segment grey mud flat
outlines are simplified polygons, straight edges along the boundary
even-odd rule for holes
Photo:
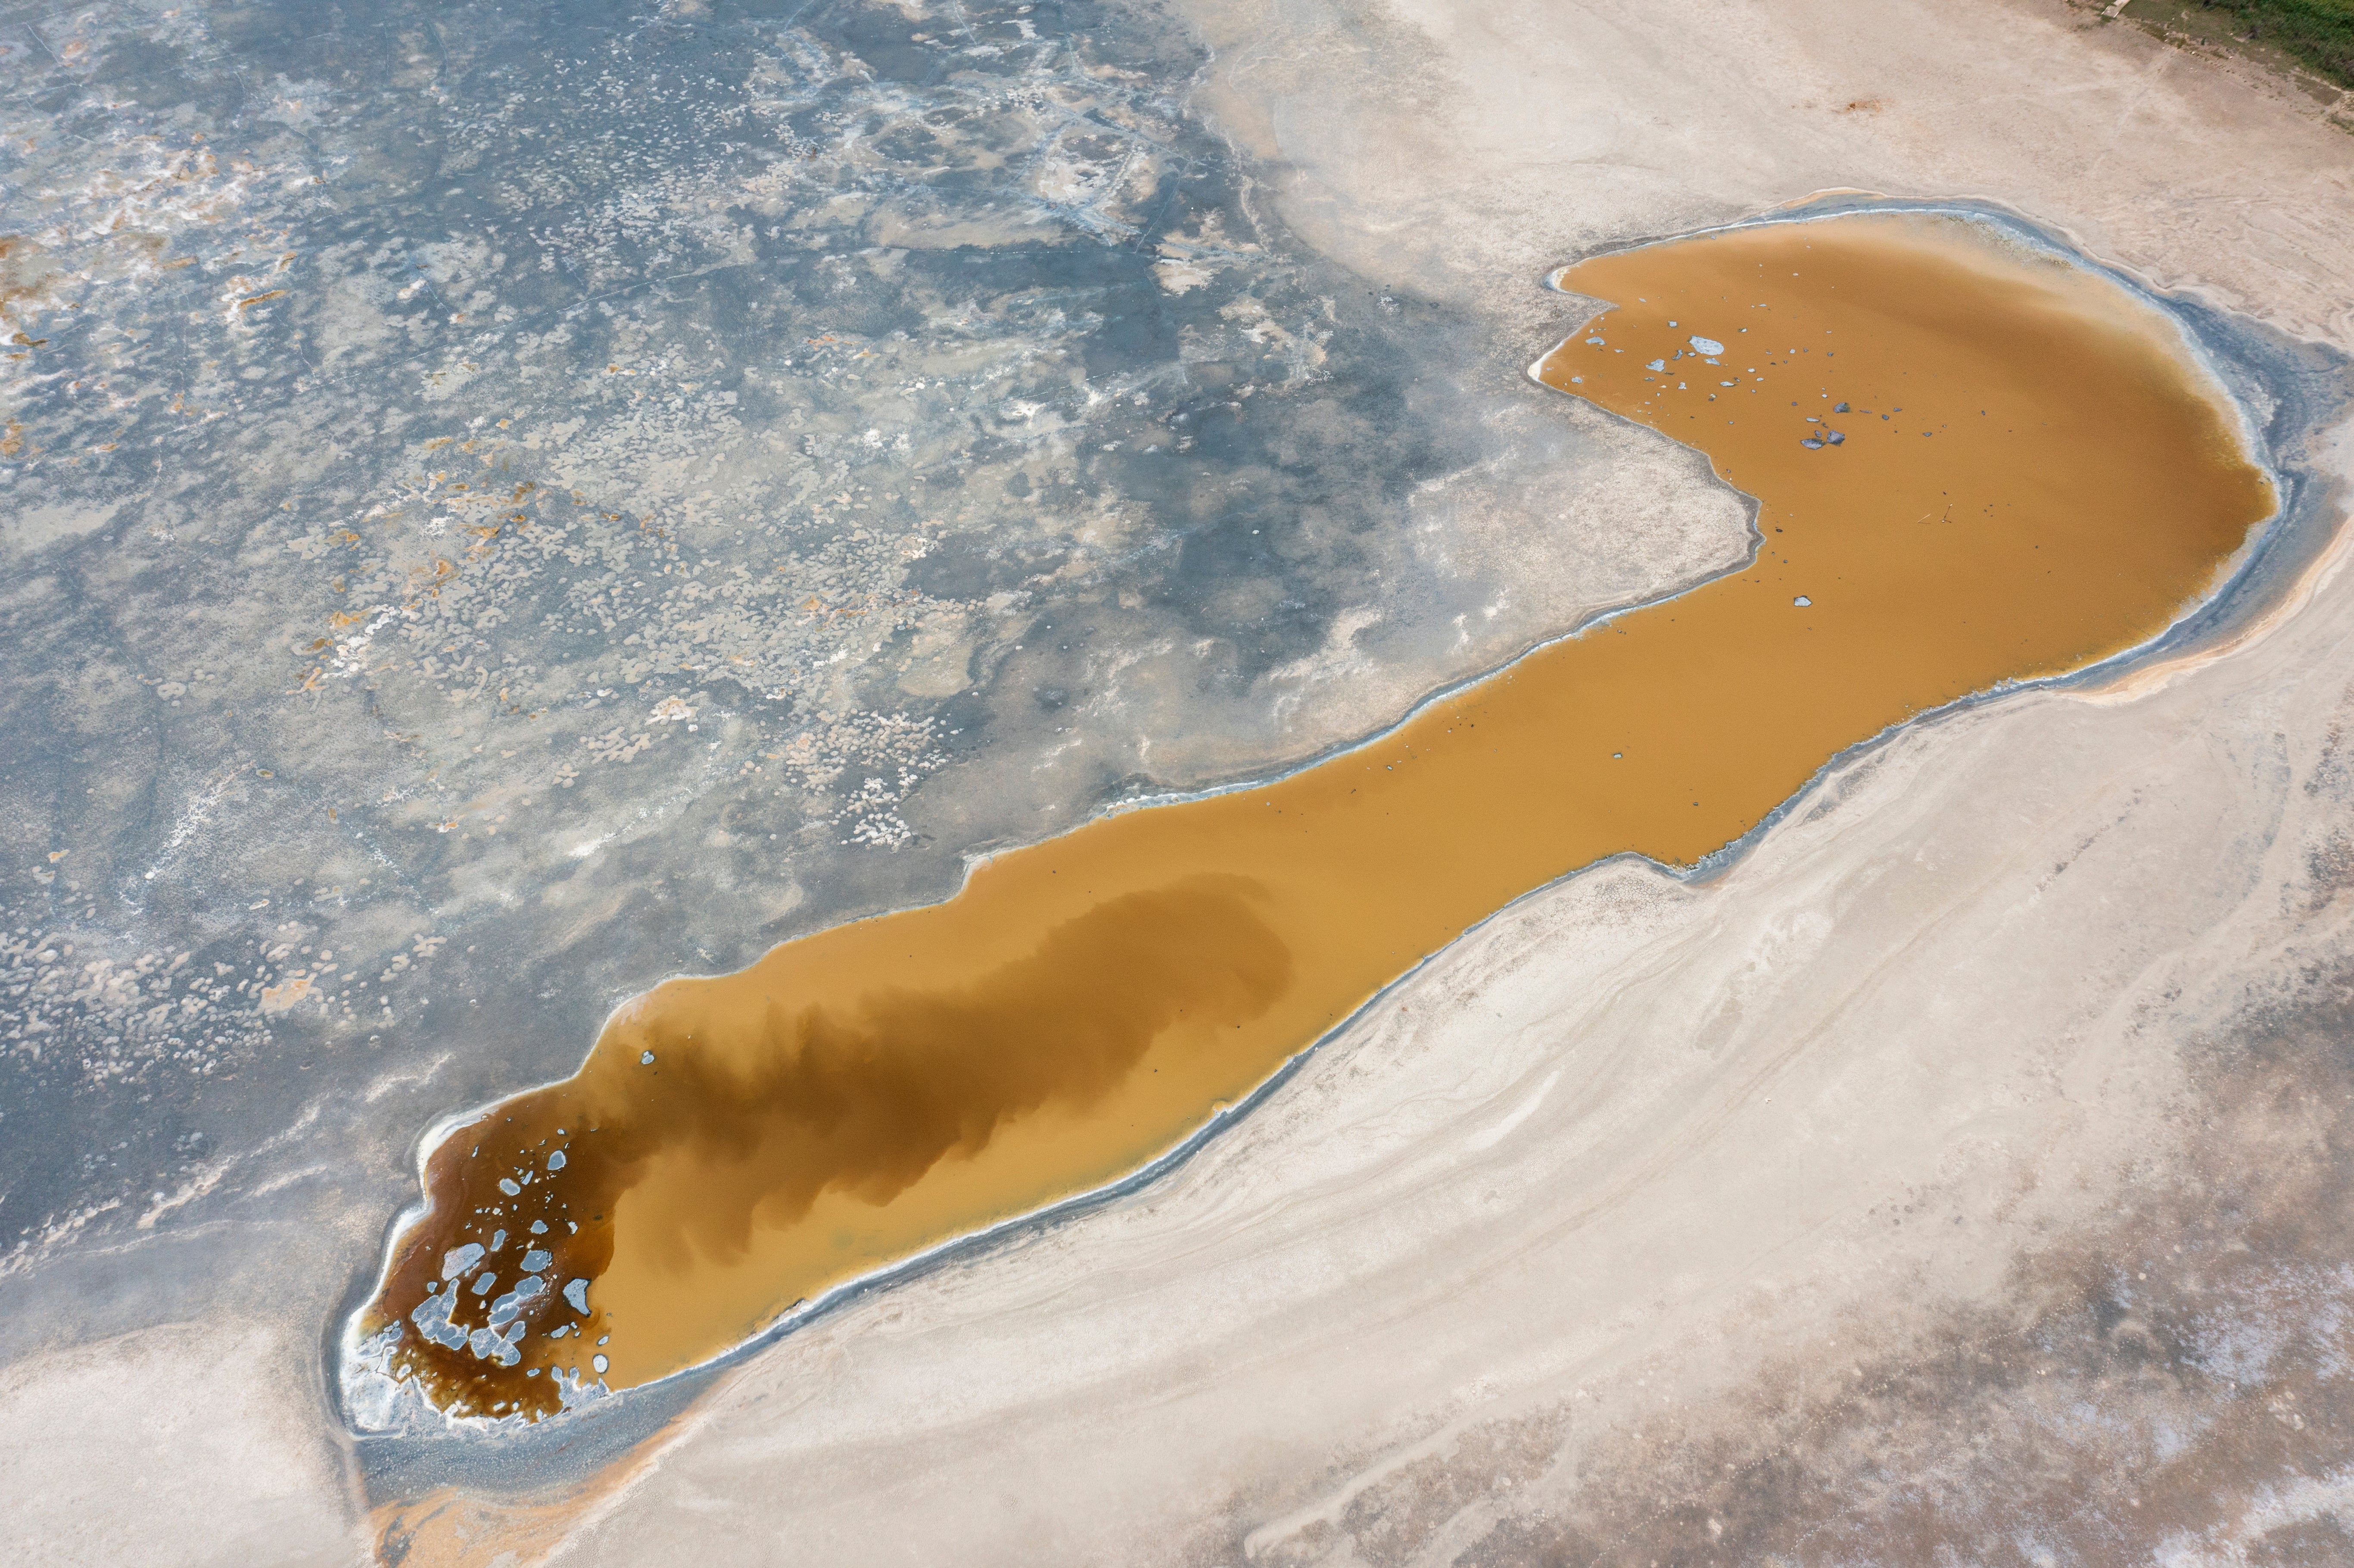
[[[9,557],[0,789],[0,1361],[37,1372],[89,1346],[188,1321],[252,1324],[272,1348],[262,1380],[334,1431],[331,1328],[408,1188],[415,1138],[441,1113],[563,1072],[610,1007],[672,972],[738,965],[782,937],[947,892],[970,854],[1039,834],[1137,791],[1186,787],[1310,753],[1595,607],[1706,571],[1737,547],[1738,517],[1676,493],[1677,459],[1535,414],[1502,355],[1465,367],[1476,319],[1331,268],[1262,211],[1252,171],[1182,105],[1204,54],[1164,16],[1095,5],[965,8],[950,27],[869,5],[273,5],[233,11],[1,10],[0,302],[22,339],[0,364],[0,550]],[[350,1463],[303,1440],[302,1476]]]

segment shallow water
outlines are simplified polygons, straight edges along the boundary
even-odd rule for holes
[[[705,1360],[840,1281],[1134,1171],[1238,1098],[1398,975],[1511,899],[1596,860],[1626,851],[1687,866],[1742,837],[1839,752],[1913,715],[2007,682],[2062,673],[2148,640],[2214,585],[2275,497],[2169,319],[2105,279],[1956,218],[1876,215],[1740,228],[1599,258],[1566,271],[1562,285],[1613,305],[1540,363],[1539,378],[1705,451],[1725,480],[1759,499],[1759,552],[1745,568],[1544,648],[1362,747],[1274,784],[1117,815],[978,866],[956,898],[789,942],[737,975],[668,982],[615,1016],[578,1076],[504,1103],[449,1137],[429,1159],[426,1217],[403,1237],[364,1329],[405,1328],[374,1352],[453,1413],[546,1414],[560,1404],[555,1378],[624,1388]],[[424,1339],[446,1291],[469,1340],[454,1347]],[[525,1245],[543,1288],[514,1294]]]

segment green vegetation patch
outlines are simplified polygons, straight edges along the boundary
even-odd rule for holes
[[[2258,39],[2274,44],[2340,85],[2354,86],[2354,0],[2203,0],[2211,8],[2230,12],[2243,29]]]

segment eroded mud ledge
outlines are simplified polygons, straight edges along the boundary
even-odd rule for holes
[[[1451,721],[1460,721],[1467,743],[1458,743],[1453,757],[1459,759],[1470,755],[1464,749],[1464,744],[1469,743],[1469,732],[1477,730],[1484,723],[1494,729],[1501,715],[1507,731],[1526,736],[1530,728],[1512,724],[1510,705],[1500,714],[1490,714],[1483,719],[1485,707],[1500,695],[1520,695],[1523,709],[1531,700],[1525,696],[1525,689],[1537,683],[1528,679],[1533,666],[1548,657],[1565,657],[1571,651],[1604,645],[1605,639],[1640,635],[1663,636],[1663,632],[1647,631],[1645,626],[1638,623],[1647,618],[1660,625],[1672,625],[1700,594],[1728,585],[1780,589],[1785,585],[1762,582],[1762,573],[1775,566],[1764,553],[1743,568],[1705,588],[1680,597],[1668,604],[1612,618],[1605,628],[1590,629],[1579,637],[1553,644],[1487,681],[1436,700],[1389,734],[1299,775],[1268,785],[1236,790],[1180,808],[1175,811],[1156,810],[1129,814],[1083,830],[1060,841],[1003,856],[977,872],[965,897],[1010,864],[1024,857],[1038,857],[1090,833],[1106,833],[1125,824],[1166,818],[1187,811],[1215,811],[1222,812],[1242,829],[1245,834],[1261,852],[1273,847],[1278,860],[1286,834],[1248,825],[1253,807],[1284,816],[1295,801],[1286,791],[1295,791],[1314,777],[1349,763],[1353,758],[1366,775],[1377,769],[1392,775],[1405,766],[1410,773],[1433,773],[1442,771],[1438,765],[1450,761],[1449,748],[1444,744]],[[1296,1059],[1296,1052],[1407,966],[1399,963],[1369,976],[1358,975],[1357,983],[1363,984],[1365,989],[1347,999],[1349,1004],[1327,1009],[1323,1019],[1292,1007],[1287,1010],[1283,993],[1294,982],[1289,973],[1279,973],[1280,966],[1269,968],[1264,934],[1272,933],[1279,939],[1292,932],[1294,927],[1290,921],[1277,920],[1271,923],[1268,917],[1253,913],[1253,895],[1247,890],[1232,885],[1230,883],[1181,888],[1173,895],[1182,909],[1161,909],[1157,904],[1140,929],[1150,927],[1154,920],[1174,920],[1181,925],[1190,924],[1225,956],[1203,999],[1184,989],[1204,979],[1199,975],[1173,974],[1163,989],[1171,1007],[1182,1008],[1192,1006],[1221,1007],[1237,1015],[1240,1026],[1234,1033],[1248,1033],[1261,1049],[1273,1050],[1274,1060],[1268,1063],[1264,1056],[1256,1059],[1257,1065],[1231,1075],[1211,1087],[1225,1088],[1232,1085],[1232,1095],[1215,1097],[1238,1097],[1252,1093],[1253,1084],[1263,1084],[1273,1066],[1279,1065],[1285,1058]],[[1653,804],[1652,819],[1642,819],[1643,801],[1631,807],[1636,819],[1612,824],[1632,829],[1615,848],[1649,854],[1670,863],[1695,864],[1721,853],[1727,844],[1740,842],[1768,819],[1781,802],[1818,772],[1829,757],[1837,754],[1847,747],[1883,729],[1885,725],[1873,726],[1859,735],[1850,731],[1844,736],[1844,744],[1831,744],[1826,748],[1819,736],[1809,732],[1789,741],[1793,748],[1789,768],[1797,769],[1795,779],[1787,780],[1759,807],[1754,800],[1714,809],[1713,801],[1710,807],[1675,807]],[[1996,678],[2036,678],[2094,661],[2119,649],[2147,642],[2163,630],[2186,598],[2212,586],[2204,580],[2193,583],[2169,598],[2161,584],[2142,586],[2152,591],[2145,591],[2123,618],[2129,624],[2111,629],[2106,637],[2078,625],[2070,629],[2078,641],[2062,649],[2045,652],[2041,662]],[[570,1081],[573,1085],[581,1085],[597,1069],[599,1058],[607,1059],[616,1068],[655,1066],[680,1054],[696,1050],[702,1042],[695,1040],[700,1029],[710,1029],[708,1014],[683,1024],[673,1019],[669,1024],[659,1019],[650,1022],[643,1012],[633,1013],[631,1010],[624,1010],[608,1029],[596,1057],[592,1057],[591,1071],[581,1078]],[[1661,389],[1640,379],[1644,372],[1631,369],[1623,381],[1611,380],[1609,387],[1604,388],[1606,379],[1610,378],[1611,372],[1607,367],[1620,362],[1628,367],[1647,364],[1651,357],[1662,357],[1664,364],[1686,365],[1689,361],[1667,361],[1662,355],[1618,355],[1616,351],[1638,346],[1630,334],[1645,329],[1631,313],[1603,318],[1601,334],[1605,340],[1601,345],[1585,344],[1583,339],[1596,334],[1582,334],[1548,359],[1548,364],[1568,355],[1561,366],[1554,366],[1558,378],[1565,379],[1569,375],[1586,375],[1583,368],[1566,368],[1575,363],[1577,350],[1590,355],[1610,355],[1610,359],[1596,361],[1606,368],[1576,384],[1576,390],[1593,397],[1606,407],[1614,406],[1608,399],[1613,397],[1658,396]],[[1723,355],[1695,355],[1691,358],[1721,360],[1713,369],[1725,372],[1714,378],[1723,382],[1729,376],[1736,385],[1726,387],[1712,387],[1703,388],[1683,388],[1701,408],[1712,394],[1720,404],[1746,391],[1751,401],[1762,408],[1767,402],[1760,401],[1768,391],[1776,396],[1786,388],[1798,390],[1796,379],[1813,367],[1804,364],[1805,355],[1794,356],[1788,365],[1779,363],[1790,348],[1807,346],[1798,343],[1774,344],[1777,353],[1744,358],[1737,363]],[[1423,922],[1432,928],[1412,926],[1386,934],[1411,941],[1437,938],[1414,956],[1432,950],[1454,934],[1511,898],[1600,856],[1586,853],[1582,860],[1563,863],[1547,874],[1513,884],[1510,875],[1499,880],[1499,870],[1491,864],[1484,868],[1485,880],[1478,883],[1477,890],[1483,898],[1492,898],[1468,916],[1468,918],[1456,918],[1451,930],[1447,929],[1447,918]],[[1139,1075],[1140,1069],[1153,1065],[1155,1053],[1164,1047],[1159,1034],[1150,1038],[1123,1071],[1119,1069],[1117,1051],[1093,1057],[1097,1077],[1087,1081],[1069,1097],[1085,1111],[1102,1112],[1108,1102],[1118,1105],[1120,1085]],[[1050,1089],[1044,1097],[1027,1107],[1019,1104],[1019,1095],[999,1102],[1000,1118],[983,1135],[975,1157],[993,1148],[1020,1143],[1026,1138],[1034,1145],[1035,1126],[1021,1127],[1025,1121],[1034,1124],[1057,1099]],[[1023,962],[1018,942],[994,944],[1004,951],[991,951],[991,934],[979,933],[972,936],[975,946],[981,951],[982,957],[967,964],[970,971],[965,980],[968,994],[981,996],[984,1012],[995,1005],[1002,1014],[1003,998],[992,1001],[984,993],[991,973],[1002,976]],[[1079,944],[1074,951],[1098,963],[1106,951],[1129,953],[1135,959],[1133,931],[1124,938],[1119,933],[1126,927],[1135,927],[1138,906],[1119,904],[1123,915],[1121,919],[1110,919],[1100,930],[1066,935],[1064,940]],[[1133,1171],[1156,1150],[1167,1150],[1173,1140],[1164,1133],[1157,1144],[1120,1146],[1116,1139],[1109,1145],[1099,1146],[1097,1169],[1106,1177],[1117,1177],[1121,1171]],[[1863,455],[1870,432],[1853,429],[1853,414],[1840,417],[1850,421],[1850,426],[1840,433],[1850,438],[1828,450],[1798,448],[1797,430],[1784,432],[1784,442],[1793,451],[1804,451],[1806,455],[1800,461],[1844,461]],[[951,1135],[944,1147],[951,1154],[963,1146],[958,1139],[970,1137],[969,1131],[957,1122],[958,1105],[978,1103],[952,1096],[929,1101],[926,1115],[929,1118],[935,1139],[942,1128]],[[1774,488],[1770,476],[1767,479],[1743,473],[1738,464],[1750,461],[1745,455],[1736,459],[1728,456],[1715,449],[1705,448],[1717,461],[1720,471],[1727,472],[1727,476],[1734,482],[1766,494],[1766,507],[1768,514],[1778,505],[1788,512],[1791,503],[1768,493]],[[1600,275],[1614,267],[1647,260],[1656,261],[1662,251],[1624,253],[1587,264],[1586,267],[1576,270],[1577,276],[1572,280],[1573,286],[1584,286],[1586,292],[1607,292]],[[1887,717],[1886,723],[1899,723],[1910,713],[1926,710],[1966,696],[1994,683],[1982,680],[1974,686],[1966,680],[1949,689],[1940,688],[1908,699],[1904,711]],[[1454,858],[1459,858],[1461,853],[1469,846],[1475,859],[1481,844],[1470,841],[1491,841],[1498,836],[1510,836],[1493,818],[1455,825],[1463,831],[1463,837],[1450,837],[1441,848],[1453,853]],[[876,1042],[889,1033],[867,1031],[862,1033],[859,1030],[852,1028],[845,1033],[837,1029],[835,1033],[826,1037],[839,1043],[834,1046],[836,1056],[841,1060],[859,1060],[873,1055]],[[1032,873],[1030,896],[1036,901],[1036,907],[1057,909],[1059,896],[1053,885],[1043,882],[1047,875],[1059,877],[1066,870],[1087,871],[1094,868],[1087,863],[1075,863],[1072,867],[1048,866]],[[1366,890],[1341,878],[1338,890],[1331,887],[1324,888],[1323,899],[1311,893],[1298,899],[1312,908],[1320,903],[1328,913],[1334,907],[1352,906],[1365,897]],[[1882,403],[1893,413],[1897,405],[1893,398],[1863,395],[1861,391],[1842,397],[1827,385],[1819,389],[1808,386],[1805,390],[1808,396],[1814,396],[1817,401],[1824,402],[1826,406],[1836,402],[1846,401],[1858,409],[1878,409]],[[2232,549],[2222,546],[2237,546],[2236,534],[2228,539],[2210,538],[2204,546],[2191,546],[2182,558],[2193,564],[2203,561],[2210,571],[2232,555]],[[1623,754],[1608,760],[1623,764],[1630,759],[1651,766],[1651,758],[1644,753],[1651,738],[1637,726],[1624,733],[1643,736],[1642,741],[1619,741],[1615,747]],[[1428,821],[1446,813],[1428,809],[1432,797],[1425,790],[1418,800],[1414,789],[1384,797],[1394,803],[1426,808],[1421,815],[1406,812],[1415,821]],[[1630,657],[1622,668],[1660,676],[1663,661],[1656,656],[1658,646],[1668,646],[1672,653],[1672,643],[1647,646],[1639,657]],[[1050,1182],[1044,1189],[1034,1183],[1030,1190],[1036,1201],[983,1213],[979,1220],[982,1224],[1005,1213],[1020,1213],[1022,1208],[1036,1209],[1043,1202],[1052,1202],[1057,1194]],[[428,1233],[411,1233],[398,1244],[404,1250],[396,1256],[422,1257],[438,1264],[441,1252],[436,1250],[422,1251]],[[651,994],[653,999],[671,997],[675,1001],[681,990],[725,986],[746,980],[745,976],[732,977],[730,981],[675,981]],[[1281,1015],[1279,1021],[1287,1026],[1301,1031],[1291,1035],[1288,1044],[1278,1043],[1276,1046],[1267,1046],[1267,1037],[1271,1031],[1258,1022],[1270,1013]],[[920,1186],[930,1173],[941,1170],[941,1162],[938,1156],[894,1194],[884,1207],[897,1207],[901,1197]],[[1727,768],[1720,776],[1706,778],[1704,792],[1701,799],[1707,800],[1720,785],[1737,787],[1742,782],[1740,767]],[[746,976],[760,976],[779,956],[842,935],[842,933],[830,933],[783,948]],[[713,1140],[719,1145],[741,1147],[746,1143],[743,1128],[714,1124]],[[446,1139],[435,1158],[453,1164],[472,1144],[461,1148],[459,1138]],[[1182,843],[1157,846],[1157,853],[1168,857],[1161,865],[1162,870],[1187,859],[1187,846]],[[806,1198],[808,1206],[802,1212],[806,1217],[826,1201],[828,1190],[822,1182],[790,1202]],[[717,1342],[704,1343],[704,1355],[744,1338],[744,1330],[756,1330],[761,1325],[757,1316],[744,1324],[744,1329]],[[1178,1147],[1190,1146],[1183,1135],[1188,1128],[1199,1128],[1201,1102],[1198,1099],[1190,1120],[1181,1119],[1176,1127]],[[1076,916],[1108,904],[1140,895],[1144,889],[1097,899],[1092,904],[1086,904],[1083,908],[1077,908]],[[847,932],[863,931],[909,919],[909,916],[896,916],[843,929]],[[1772,515],[1761,515],[1764,536],[1770,544],[1776,528],[1789,526],[1789,521],[1776,523]],[[1556,855],[1577,853],[1575,844],[1547,841],[1540,848]],[[886,1184],[896,1177],[886,1160],[874,1168],[875,1183]],[[516,1107],[535,1097],[527,1096],[495,1109],[490,1115],[494,1118],[516,1114]],[[1689,826],[1678,816],[1679,810],[1700,811],[1703,816],[1703,825]],[[1835,590],[1829,595],[1806,595],[1810,600],[1822,600],[1819,609],[1829,611],[1837,606]],[[2144,323],[2145,332],[2155,333],[2163,320],[2145,306],[2137,306],[2150,320]],[[721,1248],[737,1244],[726,1225],[714,1233]],[[1782,593],[1779,605],[1771,607],[1786,612],[1799,609],[1792,601],[1800,595]],[[2107,290],[2107,283],[2097,283],[2087,274],[2069,270],[2065,277]],[[1948,431],[1924,437],[1913,431],[1905,431],[1914,441],[1933,442],[1953,433],[1947,419]],[[1734,242],[1748,244],[1760,230],[1730,231]],[[953,1021],[952,1035],[970,1036],[971,1020]],[[1681,760],[1705,769],[1708,759],[1688,750]],[[2221,407],[2211,402],[2203,404],[2216,421],[2215,430],[2222,430]],[[1418,874],[1414,878],[1416,885],[1447,881],[1446,875]],[[805,1293],[818,1298],[826,1287],[843,1276],[830,1279],[820,1274],[820,1287]],[[1915,413],[1929,406],[1925,397],[1905,402],[1902,407]],[[569,1122],[584,1118],[550,1121],[548,1126],[567,1128],[562,1138],[576,1135]],[[1110,931],[1111,948],[1104,948],[1100,944],[1089,948],[1087,943]],[[1762,615],[1770,595],[1759,599],[1755,609],[1744,609],[1743,612]],[[951,1174],[960,1173],[968,1164],[980,1164],[979,1159],[953,1162]],[[1806,417],[1804,409],[1789,410],[1787,407],[1780,413],[1800,421]],[[1695,315],[1693,324],[1704,334],[1712,323]],[[1867,356],[1861,350],[1845,351],[1859,366]],[[1649,799],[1658,801],[1674,798],[1667,789],[1654,791]],[[1683,254],[1691,255],[1703,241],[1683,241]],[[1590,729],[1596,715],[1592,710],[1582,715],[1581,722]],[[652,1049],[656,1054],[656,1064],[647,1065],[638,1058]],[[630,1081],[626,1071],[618,1072],[610,1081],[625,1085]],[[584,1372],[588,1370],[585,1350],[575,1354]],[[872,971],[885,985],[892,983],[886,969]],[[937,915],[940,911],[953,906],[938,906],[934,911],[913,911],[910,916]],[[1175,886],[1175,882],[1168,876],[1153,885],[1164,889]],[[485,1245],[494,1232],[487,1221],[480,1227],[487,1233],[483,1239]],[[1241,930],[1249,938],[1239,943],[1230,943],[1235,933]],[[757,1238],[748,1227],[741,1239],[748,1245]],[[1245,868],[1229,874],[1247,877],[1252,867],[1246,861]],[[516,1383],[524,1383],[526,1368],[514,1368]],[[2034,618],[2031,611],[2022,611],[2015,619],[2031,622]],[[1333,800],[1346,801],[1347,795],[1327,796],[1325,803],[1329,807]],[[1261,933],[1250,933],[1246,927],[1255,920],[1261,926]],[[398,1270],[387,1279],[387,1288],[398,1283]],[[661,1376],[663,1372],[673,1370],[670,1365],[650,1372],[647,1375]],[[514,1193],[501,1193],[500,1197],[508,1200],[518,1198],[526,1188]],[[544,1290],[538,1298],[540,1301],[557,1294],[557,1289]],[[599,1311],[610,1311],[600,1291]],[[855,1213],[839,1202],[833,1207],[840,1213]],[[555,1089],[535,1092],[546,1097],[566,1087],[558,1085]],[[508,1290],[501,1290],[483,1299],[499,1300]],[[1646,285],[1649,292],[1664,300],[1664,291]],[[1661,320],[1684,321],[1662,310]],[[553,1192],[556,1187],[535,1181],[533,1184]],[[2269,509],[2269,502],[2253,508],[2255,514]],[[1363,790],[1367,781],[1362,780],[1346,788]],[[617,1214],[620,1211],[618,1202],[614,1208],[592,1212]],[[2255,519],[2253,515],[2243,517],[2238,524],[2242,527]],[[1226,941],[1235,948],[1231,953],[1216,946]],[[1588,767],[1601,768],[1598,758],[1586,759]],[[1073,1181],[1060,1186],[1060,1192],[1080,1184]],[[1049,1005],[1045,1013],[1031,1015],[1054,1017],[1054,1007]],[[810,1178],[804,1171],[799,1179],[808,1189]],[[1858,387],[1867,377],[1860,368],[1857,373]],[[1138,1028],[1153,1021],[1152,1015],[1144,1016]],[[1544,760],[1543,754],[1530,753],[1540,765]],[[480,1207],[503,1207],[503,1203],[493,1201]],[[1281,796],[1283,803],[1261,798],[1266,796]],[[1544,775],[1546,782],[1558,783],[1557,776]],[[1339,807],[1346,821],[1345,812],[1363,808]],[[618,1347],[624,1342],[624,1336],[616,1335],[614,1344]],[[616,1059],[624,1045],[628,1047],[625,1059]],[[554,1342],[558,1351],[567,1348],[562,1339]],[[771,1305],[790,1306],[790,1297]],[[1800,563],[1780,563],[1792,566],[1794,569],[1806,569]],[[1164,1025],[1160,1033],[1168,1033],[1175,1025]],[[1539,823],[1540,828],[1557,828],[1558,824]],[[1308,957],[1315,960],[1323,955],[1311,951]],[[1064,1114],[1064,1120],[1086,1119]],[[518,1246],[519,1240],[510,1239],[507,1246]],[[1762,385],[1752,380],[1752,376],[1762,375]],[[810,1060],[807,1051],[800,1058],[805,1064]],[[684,1287],[685,1292],[696,1289],[691,1283]],[[484,1178],[485,1196],[489,1191],[489,1178]],[[849,1274],[854,1275],[871,1270],[852,1269]],[[673,1364],[689,1364],[695,1356]],[[2239,579],[2243,584],[2250,580],[2246,573]],[[1805,750],[1809,746],[1817,747],[1810,756]],[[713,1255],[713,1249],[706,1245],[705,1255]],[[1787,228],[1787,225],[1770,226],[1777,230]],[[1741,413],[1733,428],[1739,430]],[[1747,336],[1754,341],[1757,334],[1753,330]],[[430,1284],[430,1278],[419,1279],[417,1283]],[[556,1273],[562,1274],[563,1265],[559,1262]],[[1681,779],[1670,779],[1669,783],[1683,782]],[[737,1094],[736,1100],[740,1104],[745,1097]],[[625,1041],[621,1035],[637,1031]],[[1204,1086],[1194,1085],[1195,1093],[1199,1093]],[[740,1089],[741,1079],[731,1080]],[[1167,1155],[1154,1164],[1165,1164]],[[1120,942],[1127,941],[1129,948],[1121,948]],[[2057,268],[2056,260],[2043,263]],[[965,1230],[975,1228],[973,1224],[966,1224]],[[1730,354],[1741,352],[1727,345]],[[1897,416],[1885,423],[1895,425]],[[1847,374],[1850,367],[1840,367],[1842,375]],[[1311,919],[1306,922],[1311,927],[1317,923]],[[523,1219],[526,1224],[530,1216],[514,1216]],[[885,961],[868,956],[869,961]],[[1135,1029],[1127,1032],[1129,1036],[1134,1036]],[[1818,608],[1811,601],[1807,609]],[[1394,789],[1392,786],[1381,786],[1385,790]],[[1110,1086],[1106,1086],[1105,1077],[1108,1075]],[[820,1080],[825,1079],[824,1072],[818,1075]],[[1344,786],[1330,786],[1335,791]],[[1512,848],[1525,848],[1524,844],[1515,844]],[[1285,914],[1285,910],[1278,908],[1278,916]],[[572,1161],[567,1159],[567,1169],[569,1171]],[[1598,715],[1605,718],[1612,716],[1606,713]],[[1765,446],[1759,448],[1760,454],[1766,452]],[[1641,301],[1636,308],[1650,301]],[[1301,1012],[1299,1017],[1291,1016],[1294,1012]],[[1619,408],[1621,412],[1630,411],[1629,408]],[[1009,1105],[1013,1107],[1010,1111],[1006,1109]]]

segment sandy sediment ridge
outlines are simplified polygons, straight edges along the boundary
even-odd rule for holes
[[[1859,14],[1824,0],[1772,7],[1692,5],[1554,11],[1525,0],[1358,6],[1306,0],[1266,24],[1255,10],[1202,0],[1189,8],[1221,57],[1202,98],[1225,128],[1268,162],[1286,217],[1369,278],[1474,298],[1507,317],[1530,312],[1528,280],[1587,251],[1689,229],[1841,189],[1941,199],[1985,197],[2016,207],[2164,290],[2190,290],[2298,336],[2354,344],[2354,312],[2330,262],[2354,237],[2354,184],[2342,135],[2291,86],[2225,69],[2047,0],[2005,0],[1965,11],[1906,3]]]

